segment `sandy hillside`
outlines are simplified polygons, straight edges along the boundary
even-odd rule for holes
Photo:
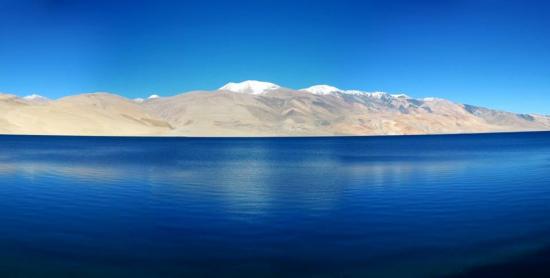
[[[94,93],[68,97],[54,101],[40,102],[34,102],[12,97],[0,97],[0,132],[7,134],[36,134],[59,135],[162,135],[171,131],[171,127],[168,123],[157,117],[149,115],[141,106],[132,101],[116,95],[103,93]]]

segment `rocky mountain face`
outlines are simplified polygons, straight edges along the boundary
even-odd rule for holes
[[[10,95],[0,95],[0,133],[17,134],[144,135],[193,136],[321,136],[344,135],[390,135],[494,132],[550,130],[550,117],[530,114],[518,114],[451,102],[447,100],[435,98],[414,99],[404,94],[390,94],[379,92],[367,92],[355,90],[343,90],[327,85],[319,85],[299,90],[288,89],[268,82],[246,81],[239,83],[230,83],[215,91],[196,91],[169,97],[152,97],[145,99],[129,100],[116,95],[101,93],[78,95],[55,100],[49,100],[36,96],[29,98],[20,98]]]
[[[319,85],[300,90],[287,89],[267,82],[249,81],[240,83],[230,83],[219,90],[210,92],[200,91],[183,94],[172,97],[154,99],[143,103],[148,112],[164,119],[172,125],[176,134],[185,134],[205,136],[218,135],[259,135],[266,136],[289,135],[366,135],[387,134],[391,135],[410,134],[464,133],[545,130],[550,129],[549,118],[544,116],[517,114],[455,103],[447,100],[434,98],[415,99],[403,94],[390,94],[379,92],[366,92],[355,90],[343,90],[325,85]]]

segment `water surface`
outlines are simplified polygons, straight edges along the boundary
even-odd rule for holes
[[[513,133],[505,134],[386,137],[320,138],[241,138],[229,139],[0,136],[0,277],[391,277],[434,277],[461,275],[480,267],[513,261],[538,254],[550,244],[550,133]]]

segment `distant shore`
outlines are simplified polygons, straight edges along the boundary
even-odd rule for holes
[[[68,134],[4,134],[0,133],[0,136],[6,137],[11,136],[54,137],[97,137],[114,138],[112,137],[121,138],[191,138],[189,139],[198,138],[211,138],[230,139],[234,138],[236,139],[243,138],[241,139],[251,138],[279,138],[283,139],[288,138],[357,138],[396,137],[416,137],[439,136],[464,136],[487,135],[510,134],[523,134],[550,133],[550,130],[538,130],[534,131],[512,131],[490,132],[462,133],[444,133],[422,134],[414,134],[368,135],[339,135],[299,136],[301,135],[293,136],[253,136],[255,135],[247,136],[196,136],[174,135],[90,135],[84,134],[82,135]]]
[[[402,94],[377,93],[343,90],[328,86],[315,86],[301,90],[287,89],[271,83],[260,82],[260,89],[252,91],[248,88],[260,81],[246,81],[213,91],[193,91],[170,97],[157,97],[137,100],[106,92],[80,94],[52,100],[37,97],[21,98],[14,95],[0,94],[0,134],[27,134],[101,136],[152,136],[233,137],[303,137],[405,135],[482,133],[550,130],[550,116],[535,114],[521,114],[492,109],[435,98],[416,99]]]

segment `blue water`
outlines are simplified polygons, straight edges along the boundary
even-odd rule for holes
[[[214,139],[196,138],[127,138],[0,136],[0,277],[423,277],[453,275],[482,265],[513,260],[550,247],[550,133],[512,133],[477,135],[339,138]]]

